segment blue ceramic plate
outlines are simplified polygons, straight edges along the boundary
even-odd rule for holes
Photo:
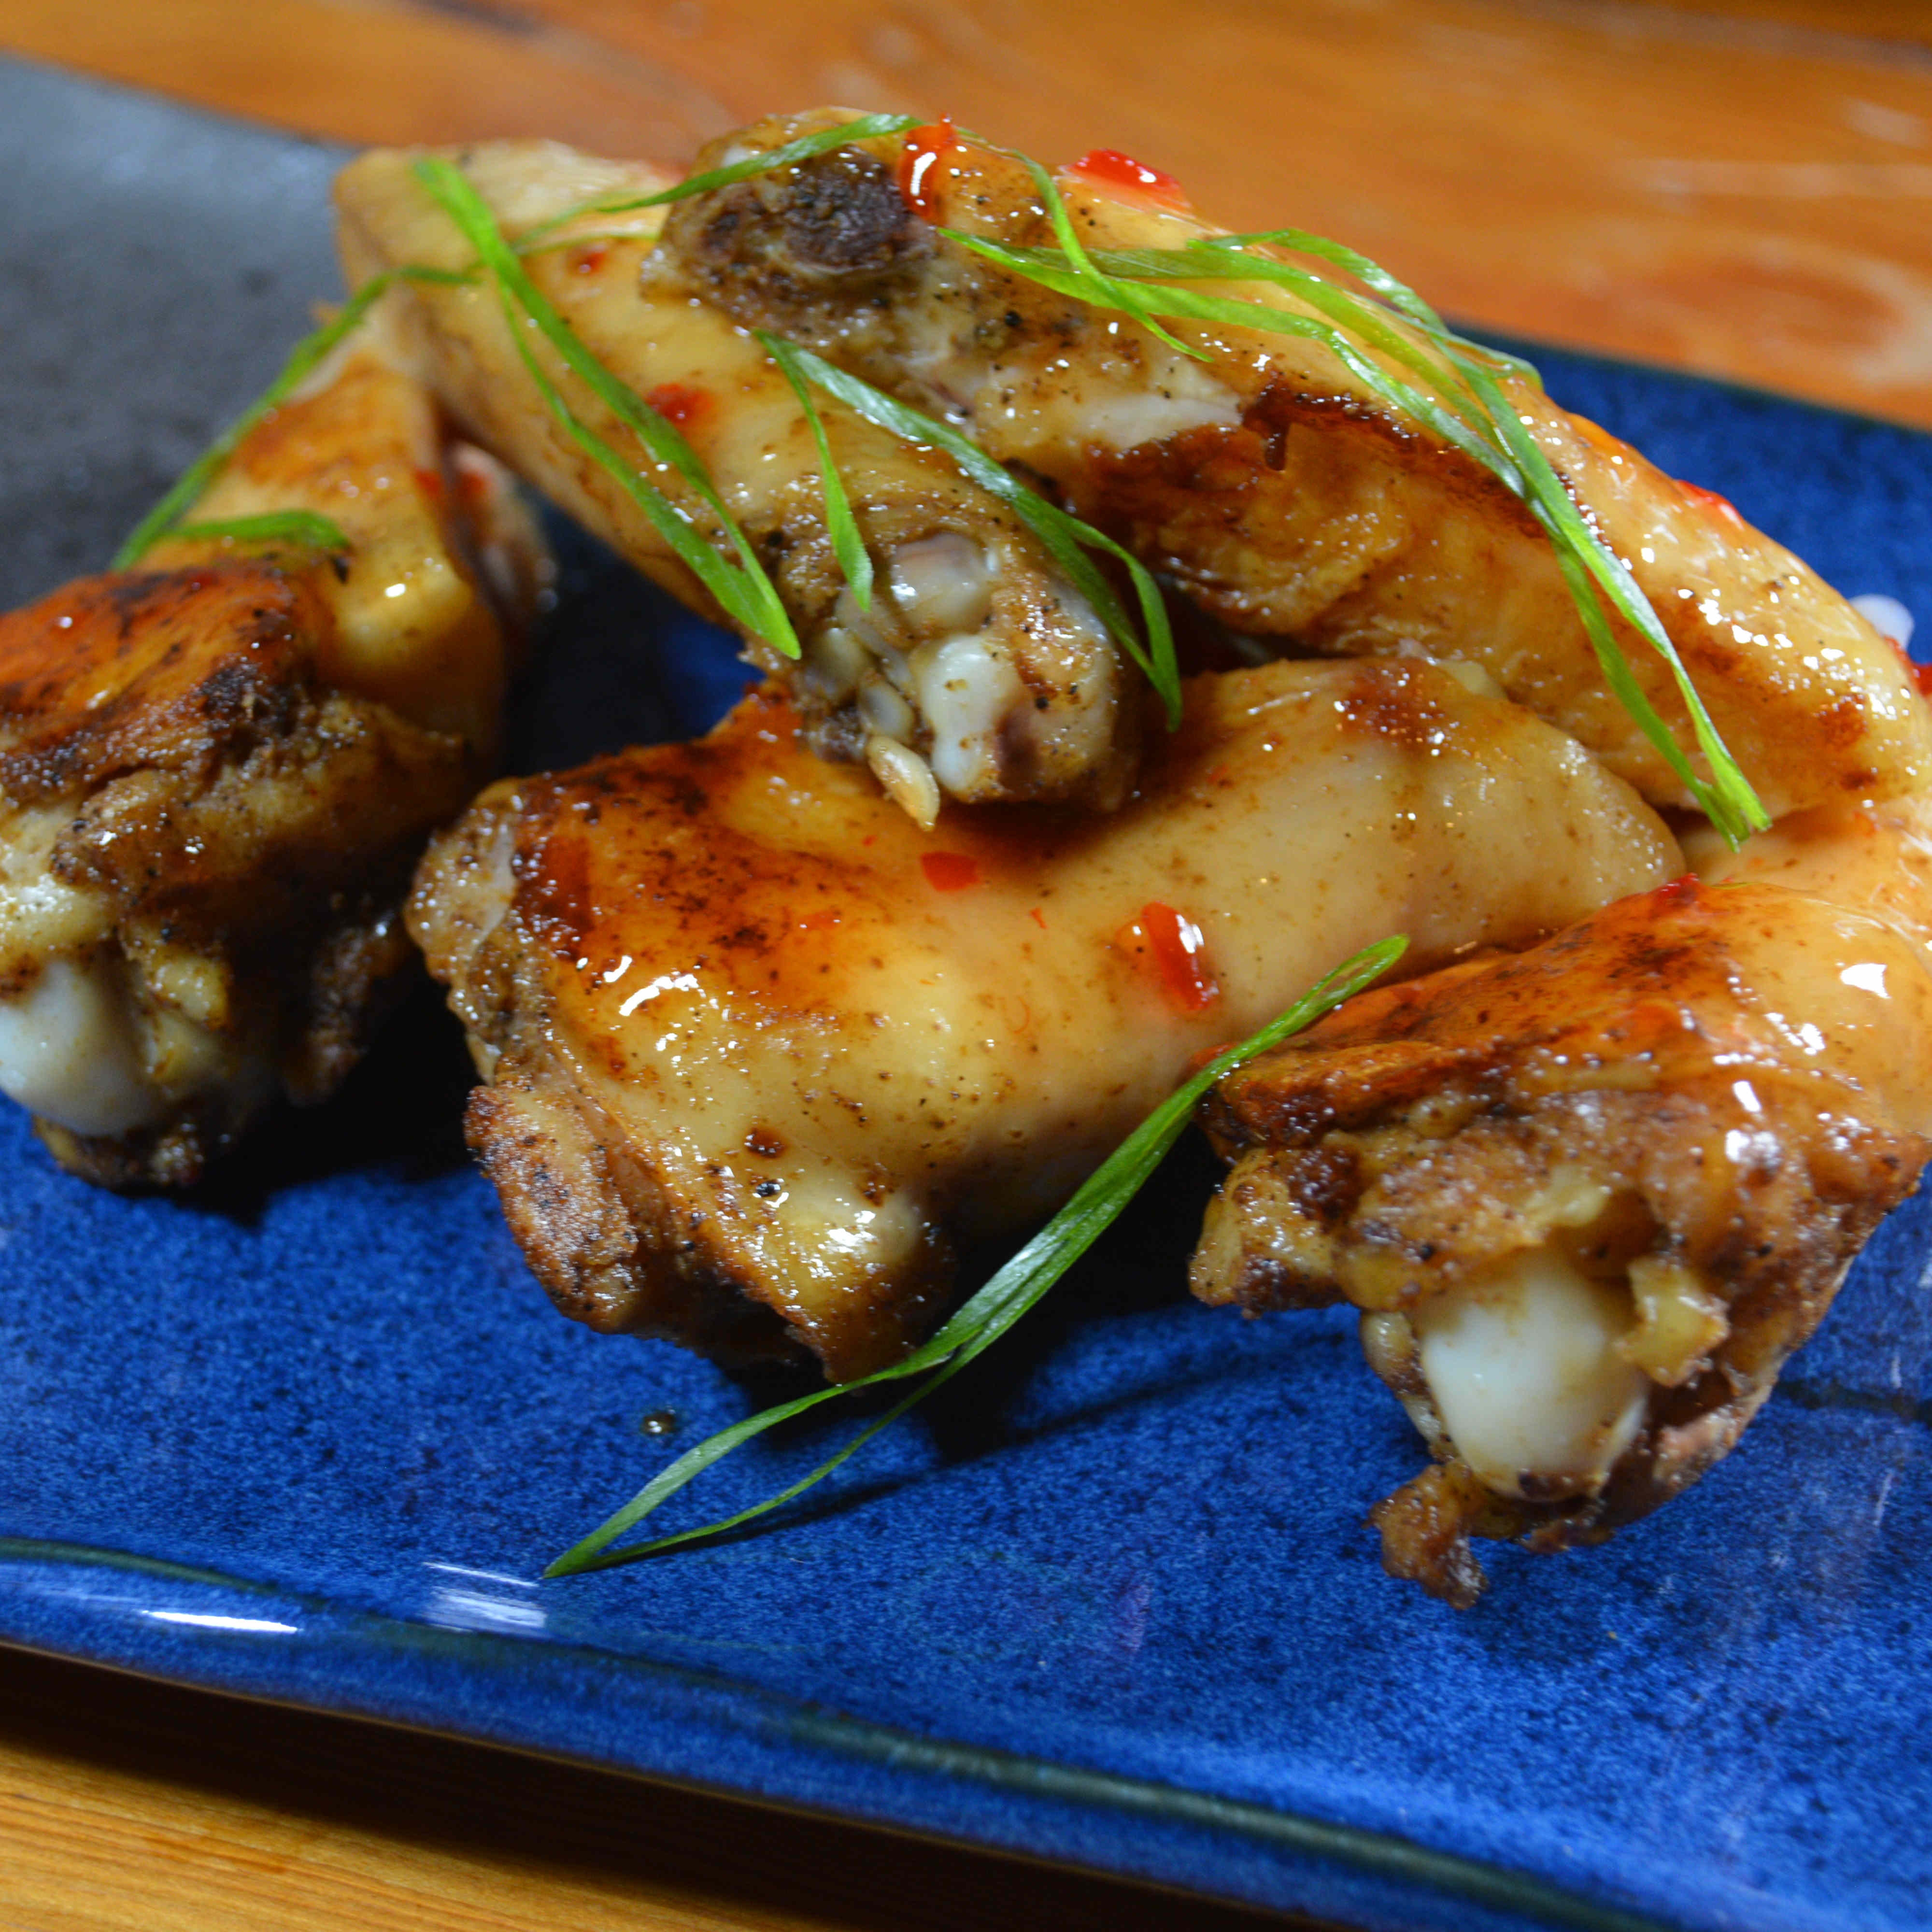
[[[1932,1464],[1927,1455],[1926,1215],[1916,1203],[1890,1222],[1739,1450],[1690,1496],[1600,1551],[1555,1560],[1495,1552],[1490,1594],[1462,1616],[1382,1578],[1364,1512],[1418,1465],[1418,1446],[1337,1316],[1239,1322],[1189,1303],[1180,1273],[1206,1177],[1198,1154],[1018,1335],[776,1528],[644,1567],[542,1586],[537,1570],[665,1458],[768,1396],[664,1346],[598,1339],[552,1314],[464,1154],[455,1121],[466,1076],[454,1030],[425,1000],[329,1108],[284,1122],[206,1193],[183,1202],[116,1199],[58,1173],[10,1109],[0,1124],[0,1639],[220,1689],[386,1719],[1404,1932],[1509,1926],[1921,1928],[1932,1895]],[[10,602],[92,566],[209,430],[259,386],[332,278],[325,231],[329,153],[27,68],[0,67],[0,524]],[[1547,355],[1556,392],[1738,504],[1850,591],[1886,590],[1932,614],[1932,443],[1905,432],[1650,371]],[[736,679],[727,656],[587,554],[573,565],[569,626],[523,716],[532,760],[698,718]],[[805,1432],[725,1466],[694,1499],[710,1513],[766,1492],[828,1439]]]

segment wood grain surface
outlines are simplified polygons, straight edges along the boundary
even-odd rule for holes
[[[663,1928],[665,1932],[976,1932],[980,1927],[1054,1928],[1056,1932],[1146,1932],[1179,1922],[1204,1932],[1239,1932],[1282,1921],[1111,1882],[753,1808],[523,1756],[332,1718],[250,1705],[0,1648],[0,1924],[11,1932],[259,1932],[267,1927],[325,1932],[616,1932]]]
[[[1292,220],[1366,248],[1462,318],[1492,327],[1696,369],[1932,426],[1932,12],[1919,0],[1705,0],[1694,7],[1607,0],[1240,0],[1183,7],[1144,0],[818,0],[810,7],[711,0],[0,0],[0,46],[303,132],[392,143],[531,132],[672,161],[741,118],[826,100],[942,112],[1057,158],[1105,144],[1180,174],[1204,210],[1238,226]],[[1258,1922],[1233,1910],[326,1718],[250,1706],[0,1652],[0,1925],[36,1932],[256,1932],[256,1928],[1226,1928]]]
[[[946,113],[1054,158],[1112,145],[1179,174],[1204,210],[1241,226],[1291,220],[1359,245],[1468,321],[1701,370],[1932,425],[1932,15],[1908,0],[1706,0],[1694,8],[1617,0],[1238,0],[1185,8],[1154,0],[818,0],[808,8],[755,0],[0,0],[0,44],[284,125],[362,141],[445,141],[490,133],[550,133],[582,145],[680,161],[700,140],[756,113],[824,100]]]

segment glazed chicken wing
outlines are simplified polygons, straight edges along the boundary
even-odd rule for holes
[[[1910,1190],[1932,1147],[1932,800],[1924,794],[1886,806],[1835,808],[1787,823],[1692,877],[1615,904],[1528,954],[1468,963],[1358,1000],[1222,1084],[1208,1109],[1209,1130],[1233,1165],[1210,1212],[1193,1268],[1196,1294],[1252,1312],[1346,1300],[1362,1310],[1364,1346],[1438,1459],[1377,1510],[1388,1568],[1460,1604],[1481,1587],[1469,1537],[1522,1537],[1544,1550],[1598,1539],[1681,1490],[1732,1447],[1791,1352],[1811,1333],[1870,1230]]]
[[[1034,182],[1017,160],[968,142],[928,144],[909,196],[901,184],[905,143],[890,136],[854,143],[679,202],[668,221],[652,272],[695,288],[735,319],[793,338],[956,424],[995,458],[1052,480],[1076,511],[1115,533],[1234,631],[1334,653],[1474,658],[1513,699],[1570,733],[1659,805],[1690,801],[1604,680],[1549,542],[1518,500],[1475,461],[1390,406],[1322,344],[1222,324],[1172,324],[1207,359],[1180,354],[1117,311],[1092,308],[976,255],[943,230],[1023,248],[1054,244]],[[1566,416],[1534,386],[1506,377],[1502,386],[1573,497],[1646,592],[1723,735],[1774,818],[1798,806],[1907,792],[1932,781],[1932,732],[1897,656],[1864,617],[1716,497],[1674,482],[1594,425]],[[1094,250],[1173,249],[1216,234],[1168,193],[1076,170],[1060,180],[1080,238]],[[760,122],[707,150],[700,166],[770,150],[842,117],[824,112]],[[1687,715],[1661,660],[1625,628],[1622,642],[1635,675],[1682,745],[1690,743]],[[1306,318],[1316,313],[1274,284],[1216,282],[1206,287]]]
[[[541,562],[535,535],[489,459],[448,446],[428,394],[394,367],[375,317],[245,440],[194,513],[207,523],[300,508],[330,518],[350,542],[346,553],[184,536],[156,545],[138,568],[77,581],[0,620],[0,1089],[34,1111],[41,1135],[66,1166],[107,1185],[186,1184],[279,1093],[304,1102],[324,1097],[354,1062],[384,990],[412,958],[399,908],[424,839],[465,804],[492,760],[506,668],[505,626],[482,580],[494,568],[507,608],[528,608]]]
[[[557,310],[609,371],[677,424],[773,578],[804,646],[796,665],[755,638],[747,653],[767,675],[784,676],[820,752],[868,764],[891,794],[922,823],[931,824],[941,800],[1052,800],[1111,806],[1128,783],[1139,734],[1138,692],[1095,611],[1013,513],[936,451],[909,443],[828,404],[823,412],[836,466],[878,569],[879,590],[867,610],[844,582],[826,524],[820,452],[794,391],[748,332],[657,270],[650,212],[620,218],[635,232],[611,236],[612,217],[582,218],[560,231],[593,238],[530,252],[525,266]],[[482,281],[469,286],[417,284],[400,293],[412,320],[422,365],[466,430],[668,589],[716,616],[709,596],[637,504],[561,424],[524,365],[496,292]],[[472,259],[470,245],[416,175],[411,154],[379,151],[353,163],[338,183],[344,253],[352,278],[410,263],[458,269]],[[500,142],[462,151],[460,164],[507,232],[515,236],[596,197],[646,195],[669,184],[649,168],[591,160],[547,142]],[[626,451],[721,550],[729,547],[716,516],[670,467],[651,463],[629,429],[594,394],[572,389],[572,405],[611,446]]]
[[[411,903],[410,923],[466,1025],[487,1084],[472,1100],[470,1131],[535,1270],[566,1311],[604,1329],[668,1335],[728,1358],[809,1351],[839,1380],[893,1360],[948,1305],[957,1245],[1009,1232],[1054,1209],[1202,1051],[1251,1031],[1360,946],[1400,930],[1424,969],[1474,944],[1522,943],[1682,869],[1676,842],[1632,792],[1552,728],[1426,664],[1277,664],[1192,682],[1180,731],[1154,746],[1136,796],[1106,819],[1008,806],[950,811],[937,834],[924,833],[857,773],[809,755],[780,696],[754,696],[706,741],[626,753],[565,775],[498,784],[430,850]]]

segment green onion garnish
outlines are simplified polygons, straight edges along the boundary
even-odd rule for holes
[[[798,350],[788,342],[763,331],[754,331],[755,336],[783,373],[796,396],[814,436],[820,458],[822,489],[827,526],[841,571],[862,609],[870,610],[874,573],[872,560],[850,509],[848,496],[832,457],[828,436],[812,394],[808,374]]]
[[[910,115],[872,114],[819,130],[773,149],[685,178],[669,188],[641,196],[627,196],[592,199],[549,218],[521,232],[514,244],[518,253],[524,252],[566,224],[587,215],[618,214],[664,206],[769,173],[857,141],[903,134],[920,124]]]
[[[784,344],[760,332],[759,338],[770,351],[782,346],[787,375],[808,380],[866,419],[913,444],[938,449],[952,459],[972,481],[1012,508],[1095,610],[1112,638],[1142,670],[1163,702],[1170,726],[1178,725],[1182,710],[1180,678],[1172,631],[1159,587],[1142,562],[1112,538],[1040,496],[958,432],[796,344]],[[1145,634],[1144,642],[1104,575],[1085,554],[1089,548],[1102,550],[1124,565],[1133,585]]]
[[[800,656],[800,642],[782,600],[742,530],[728,512],[700,458],[674,425],[604,366],[536,286],[500,230],[487,203],[460,170],[442,156],[428,156],[416,163],[416,176],[459,229],[498,286],[513,339],[546,403],[574,440],[619,482],[733,622],[788,658]],[[578,418],[535,362],[514,310],[520,310],[567,366],[637,437],[654,461],[675,472],[712,514],[736,553],[739,568],[718,553],[686,512],[622,458]]]
[[[230,516],[218,524],[178,524],[161,534],[170,542],[203,537],[211,542],[226,538],[232,543],[298,543],[310,550],[347,550],[352,548],[340,525],[311,510],[266,510],[260,516]]]
[[[1372,982],[1403,956],[1408,942],[1396,936],[1362,950],[1328,976],[1286,1012],[1244,1042],[1218,1054],[1152,1112],[1078,1190],[1065,1207],[922,1346],[896,1364],[851,1383],[820,1390],[771,1408],[710,1437],[659,1474],[628,1504],[548,1567],[543,1574],[554,1577],[612,1567],[736,1528],[789,1502],[834,1472],[859,1448],[992,1346],[1040,1300],[1123,1210],[1180,1136],[1207,1090],[1235,1068],[1290,1037]],[[761,1502],[704,1526],[614,1551],[607,1546],[732,1450],[776,1424],[850,1391],[930,1371],[918,1386],[805,1477]]]
[[[125,539],[111,561],[113,569],[130,568],[197,501],[245,436],[274,409],[284,401],[357,325],[378,298],[398,279],[459,283],[466,278],[459,272],[424,268],[407,268],[380,273],[359,287],[331,320],[296,344],[277,376],[258,399],[185,470]],[[334,540],[321,548],[347,548],[336,531]]]
[[[1060,244],[1059,249],[1016,248],[949,229],[940,231],[956,243],[1060,295],[1126,314],[1145,325],[1156,315],[1317,340],[1380,398],[1479,463],[1522,500],[1546,532],[1607,684],[1640,730],[1733,848],[1769,818],[1714,726],[1670,637],[1635,580],[1583,516],[1496,380],[1498,370],[1538,380],[1532,369],[1456,337],[1414,292],[1359,253],[1302,231],[1284,229],[1257,236],[1211,238],[1180,249],[1091,252],[1079,242],[1056,184],[1028,160]],[[1603,606],[1604,596],[1667,664],[1712,776],[1701,778],[1633,675]],[[1263,280],[1288,290],[1328,320],[1321,321],[1259,302],[1225,298],[1174,283],[1220,280]],[[1376,292],[1365,299],[1303,267],[1246,252],[1258,242],[1282,244],[1343,268]],[[1388,358],[1437,392],[1430,395],[1383,366],[1364,347]],[[1434,356],[1389,323],[1391,308],[1422,333]]]
[[[323,552],[343,552],[352,548],[350,540],[334,521],[317,513],[301,509],[270,512],[232,519],[173,525],[162,534],[169,540],[230,540],[239,542],[290,542]]]

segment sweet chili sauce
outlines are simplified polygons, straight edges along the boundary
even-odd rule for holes
[[[1703,487],[1679,480],[1678,487],[1684,495],[1700,508],[1712,514],[1726,517],[1733,522],[1742,524],[1744,520],[1734,506],[1720,494]]]
[[[650,392],[646,399],[651,408],[679,429],[687,428],[706,412],[712,400],[709,392],[688,384],[671,382],[658,385]]]
[[[1149,902],[1115,939],[1118,949],[1140,958],[1173,1006],[1184,1014],[1204,1012],[1220,998],[1220,989],[1206,958],[1204,937],[1198,926],[1172,908],[1160,902]]]
[[[928,221],[936,220],[940,211],[938,172],[940,161],[959,146],[950,118],[911,128],[904,136],[898,166],[897,183],[901,195],[915,215]]]
[[[938,892],[953,892],[977,886],[982,881],[979,863],[970,854],[943,850],[932,850],[921,854],[920,863],[928,884]]]
[[[1069,171],[1108,187],[1130,188],[1150,200],[1178,209],[1185,209],[1192,205],[1177,178],[1113,148],[1096,148],[1083,155]]]

